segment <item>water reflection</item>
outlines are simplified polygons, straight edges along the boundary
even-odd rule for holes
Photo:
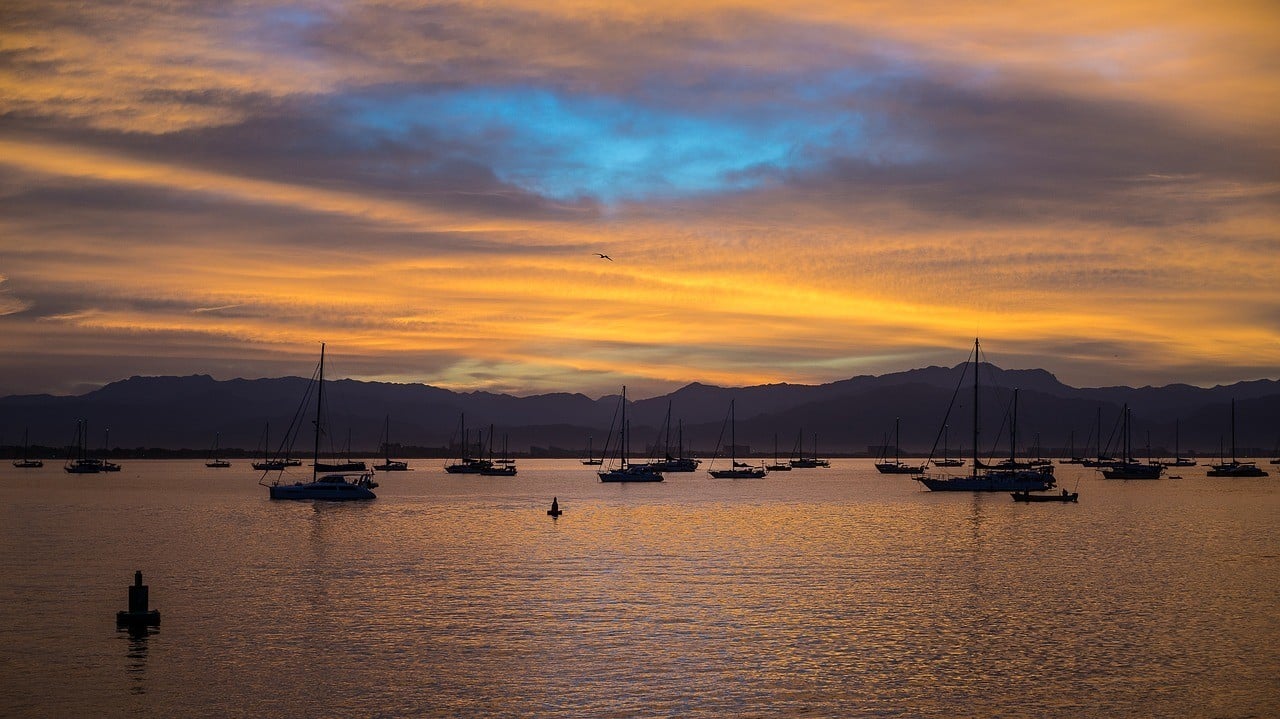
[[[148,645],[148,640],[151,635],[159,632],[157,628],[134,625],[125,630],[121,630],[127,642],[125,672],[129,682],[128,689],[130,694],[141,695],[146,693],[146,684]]]

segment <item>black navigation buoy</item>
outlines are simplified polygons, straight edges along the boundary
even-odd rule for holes
[[[141,570],[135,572],[134,584],[129,587],[128,598],[128,610],[117,612],[117,627],[135,629],[141,627],[158,626],[160,622],[160,614],[158,610],[148,609],[149,599],[149,587],[143,583]]]
[[[554,517],[559,517],[563,512],[559,509],[558,502],[558,498],[553,497],[553,501],[551,507],[547,512],[548,515]]]

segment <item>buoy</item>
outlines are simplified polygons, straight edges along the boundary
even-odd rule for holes
[[[548,515],[554,517],[559,517],[563,512],[559,509],[558,502],[558,498],[553,497],[553,501],[551,507],[547,512]]]
[[[149,587],[143,584],[142,574],[140,570],[135,572],[134,584],[128,588],[128,610],[117,612],[117,627],[133,629],[150,626],[158,626],[160,622],[160,614],[158,610],[148,609],[149,599]]]

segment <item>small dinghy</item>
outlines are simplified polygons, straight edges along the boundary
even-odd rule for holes
[[[1078,502],[1078,492],[1069,492],[1065,489],[1059,494],[1034,494],[1028,491],[1019,491],[1010,493],[1015,502]]]

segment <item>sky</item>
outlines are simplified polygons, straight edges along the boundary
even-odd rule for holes
[[[0,20],[0,393],[78,393],[131,375],[210,374],[217,378],[309,375],[323,340],[340,376],[522,394],[562,391],[653,396],[686,384],[816,383],[965,360],[975,334],[996,365],[1046,368],[1072,386],[1214,384],[1280,376],[1280,6],[1273,2],[778,2],[577,0],[220,2],[7,0]]]

